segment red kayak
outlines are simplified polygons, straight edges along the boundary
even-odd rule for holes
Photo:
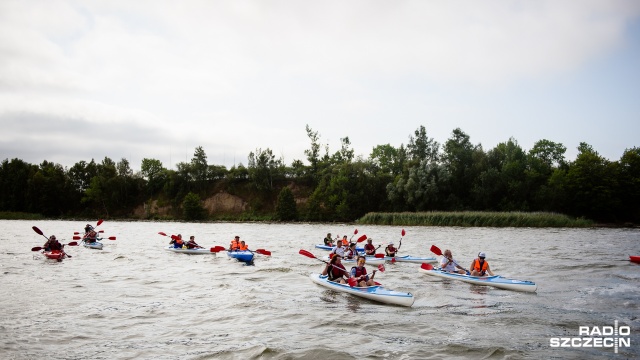
[[[47,258],[56,260],[61,261],[66,255],[67,254],[63,251],[59,250],[54,250],[50,251],[44,251],[42,252]]]
[[[640,263],[640,256],[630,256],[630,261],[636,263]]]

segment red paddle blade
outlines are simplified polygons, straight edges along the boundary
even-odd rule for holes
[[[78,246],[78,243],[74,241],[67,244],[69,246]]]
[[[98,233],[104,233],[104,230],[99,230]]]
[[[222,251],[226,250],[225,249],[224,247],[220,246],[215,246],[211,248],[210,251],[216,253]]]
[[[33,226],[32,229],[37,233],[40,235],[43,235],[43,233],[40,229],[35,226]]]
[[[112,237],[108,237],[108,240],[116,240],[116,237],[114,236],[110,236]]]
[[[312,258],[316,258],[315,255],[314,255],[308,251],[304,250],[305,249],[300,249],[299,252],[299,254]]]
[[[263,249],[259,249],[254,252],[256,252],[263,255],[270,256],[271,256],[271,252]]]
[[[406,233],[404,229],[402,229],[401,233],[401,237],[402,235],[404,237]]]
[[[430,264],[426,263],[422,263],[421,268],[427,270],[433,270],[433,266]]]
[[[99,219],[97,223],[96,227],[103,223],[103,219]]]
[[[73,236],[73,240],[81,240],[81,237],[79,236]]]
[[[77,232],[72,233],[75,235],[79,235],[81,233]]]
[[[439,256],[442,256],[442,252],[441,251],[437,246],[433,245],[432,245],[430,249],[430,251]]]
[[[378,269],[380,272],[384,272],[386,270],[383,264],[379,264],[381,265],[378,265]]]
[[[167,236],[167,234],[163,232],[158,232],[158,234],[163,236]]]
[[[352,287],[353,287],[357,285],[357,280],[356,282],[355,278],[349,278],[348,281],[349,286]]]
[[[384,254],[378,253],[379,254],[375,254],[375,258],[384,258],[385,256]]]
[[[363,235],[357,239],[358,244],[359,243],[364,241],[368,238],[367,237],[366,235]]]
[[[180,238],[179,237],[175,235],[171,235],[171,238],[174,240],[179,240]]]
[[[394,256],[391,261],[392,265],[393,264],[396,262],[396,258]]]
[[[354,235],[358,234],[358,229],[356,229],[355,228]]]
[[[38,251],[42,250],[42,247],[34,247],[30,250],[33,251]]]

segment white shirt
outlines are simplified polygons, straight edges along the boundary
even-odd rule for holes
[[[333,249],[332,253],[338,254],[339,256],[344,257],[345,253],[345,247],[343,246],[341,247],[337,247]]]
[[[440,263],[441,265],[442,270],[449,272],[454,272],[456,271],[456,267],[457,261],[454,260],[453,257],[451,263],[447,264],[449,260],[449,259],[443,256],[443,257]]]

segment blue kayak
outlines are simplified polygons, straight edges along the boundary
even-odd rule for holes
[[[227,251],[227,255],[232,258],[234,258],[238,260],[244,262],[249,263],[253,261],[254,254],[250,251]]]

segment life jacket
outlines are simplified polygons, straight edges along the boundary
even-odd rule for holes
[[[93,230],[92,230],[85,234],[83,241],[84,240],[85,242],[92,243],[96,241],[97,233]]]
[[[474,261],[473,268],[474,271],[480,272],[481,275],[484,275],[486,272],[488,265],[487,261],[483,261],[482,265],[481,267],[480,262],[478,258],[477,257]]]
[[[365,252],[367,255],[371,255],[371,254],[375,253],[375,246],[372,244],[366,244],[364,247]]]
[[[350,259],[354,259],[357,255],[357,251],[355,250],[350,249],[346,251],[345,252],[345,258]]]
[[[386,250],[387,254],[390,254],[395,255],[395,254],[397,251],[397,249],[390,245],[386,247],[385,252]]]
[[[48,249],[51,251],[58,250],[62,250],[62,245],[59,241],[55,240],[54,240],[49,244]]]
[[[182,248],[184,244],[184,241],[182,239],[176,238],[174,241],[174,248]]]
[[[238,248],[239,248],[239,250],[243,251],[248,250],[248,245],[245,244],[244,246],[240,244]]]
[[[330,238],[324,238],[324,244],[327,246],[332,246],[333,242],[334,241]]]
[[[356,278],[360,276],[367,275],[366,269],[363,265],[363,267],[352,267],[352,276]],[[355,268],[355,272],[354,274],[354,270]]]
[[[231,241],[230,248],[232,250],[238,250],[240,246],[240,242],[234,239],[234,240]]]
[[[344,270],[336,265],[332,264],[329,265],[329,270],[327,274],[330,281],[333,281],[341,277],[342,277],[342,275],[346,273],[345,270]]]

